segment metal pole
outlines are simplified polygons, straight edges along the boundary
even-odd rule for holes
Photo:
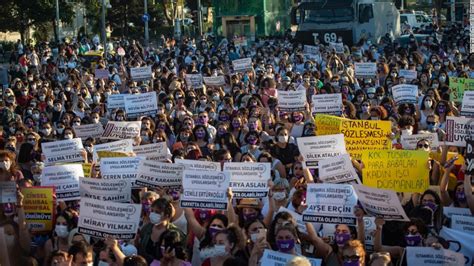
[[[148,47],[149,41],[149,26],[148,19],[145,19],[144,22],[145,25],[144,26],[145,33],[144,38],[145,38],[144,43],[145,41],[145,47]],[[148,0],[144,0],[144,15],[148,16],[147,4]]]
[[[400,10],[402,10],[403,12],[404,8],[404,0],[401,0],[401,5]]]
[[[59,7],[59,0],[57,0],[55,1],[56,9],[56,25],[57,31],[56,29],[57,34],[56,38],[56,42],[59,42],[60,36],[60,29],[59,22],[60,24]]]
[[[84,35],[87,36],[87,11],[85,5],[83,7],[83,17],[84,31]]]
[[[102,15],[101,19],[102,25],[102,39],[103,43],[104,57],[108,56],[107,55],[107,52],[106,45],[107,47],[106,34],[105,18],[106,12],[106,0],[102,0]]]
[[[197,4],[198,6],[198,18],[199,32],[199,36],[201,37],[203,33],[203,24],[202,15],[201,0],[198,0]]]

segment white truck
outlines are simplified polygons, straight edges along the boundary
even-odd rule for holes
[[[341,37],[344,44],[351,45],[358,42],[360,38],[364,36],[373,42],[377,42],[382,37],[388,33],[393,38],[400,36],[400,14],[392,1],[388,0],[302,0],[298,5],[292,8],[291,13],[291,23],[298,26],[295,35],[296,41],[306,44],[313,45],[316,39],[321,43],[327,44],[336,42]]]

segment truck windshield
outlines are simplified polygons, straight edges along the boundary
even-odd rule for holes
[[[342,7],[340,8],[328,8],[318,9],[304,10],[304,22],[311,23],[327,23],[344,22],[348,22],[353,21],[354,17],[353,7]]]

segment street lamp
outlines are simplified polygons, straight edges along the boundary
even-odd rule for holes
[[[60,35],[60,29],[59,22],[60,24],[59,9],[59,0],[57,0],[55,1],[56,11],[56,42],[59,43]]]
[[[107,0],[102,0],[102,6],[101,27],[101,32],[103,44],[104,55],[105,59],[107,56],[107,52],[106,27],[105,22],[106,12],[106,8],[111,8],[110,2]]]

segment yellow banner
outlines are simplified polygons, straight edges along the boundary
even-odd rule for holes
[[[31,187],[27,188],[23,188],[21,191],[24,196],[23,204],[24,204],[25,217],[31,231],[34,232],[46,232],[51,231],[53,227],[54,209],[54,187]]]
[[[84,173],[84,177],[92,177],[90,176],[91,172],[91,163],[82,163],[82,168]]]
[[[429,173],[428,162],[429,153],[425,151],[411,150],[372,150],[362,152],[362,161],[365,167],[362,169],[363,179],[363,184],[372,187],[382,189],[388,189],[400,192],[424,192],[429,186]]]
[[[354,159],[361,160],[362,150],[386,150],[391,149],[391,142],[389,138],[391,131],[391,121],[353,120],[328,115],[315,115],[316,135],[325,135],[343,133],[347,151]]]
[[[107,158],[124,157],[128,157],[128,155],[127,154],[123,152],[107,151],[97,151],[97,155],[99,160],[97,161],[100,161],[100,158]]]
[[[450,99],[455,102],[462,102],[464,91],[470,91],[474,90],[474,79],[452,77],[451,77],[449,79],[450,95]]]

